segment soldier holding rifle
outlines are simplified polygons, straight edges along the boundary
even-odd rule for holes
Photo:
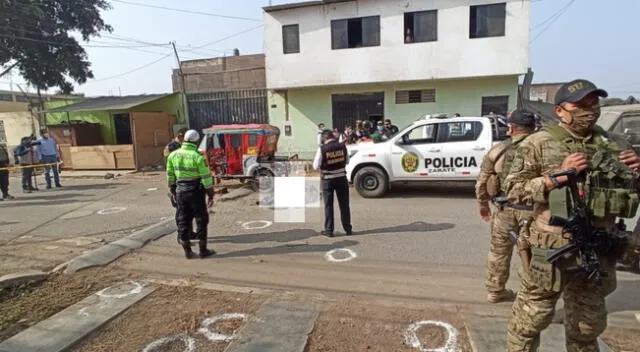
[[[606,329],[607,313],[604,298],[614,291],[616,286],[615,265],[623,250],[633,249],[616,224],[616,218],[634,218],[638,205],[638,194],[640,157],[626,145],[621,145],[607,138],[606,132],[595,125],[600,115],[599,98],[609,95],[587,80],[580,79],[562,85],[555,96],[555,111],[561,122],[557,125],[548,126],[526,139],[518,148],[503,188],[509,201],[534,205],[534,219],[528,228],[526,243],[530,246],[531,260],[520,269],[521,285],[513,306],[513,313],[508,325],[508,351],[538,351],[540,334],[552,321],[557,300],[562,296],[565,303],[565,327],[567,351],[598,351],[597,337]]]

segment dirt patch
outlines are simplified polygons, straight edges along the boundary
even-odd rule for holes
[[[74,348],[73,352],[122,352],[139,351],[155,341],[173,336],[174,341],[162,345],[158,350],[169,352],[185,350],[185,340],[187,336],[194,340],[196,349],[217,352],[223,352],[229,343],[222,341],[212,342],[203,334],[198,331],[203,320],[230,313],[253,314],[267,297],[229,292],[221,292],[185,287],[161,286],[142,301],[135,305]],[[221,320],[211,324],[208,330],[222,334],[232,334],[246,323],[241,317],[228,320]]]
[[[608,327],[605,331],[601,337],[604,342],[616,352],[640,352],[640,336],[637,329],[625,329]]]
[[[0,290],[0,338],[1,342],[29,327],[47,318],[92,294],[117,282],[133,278],[133,274],[111,268],[99,268],[79,272],[73,275],[61,274],[54,275],[44,282],[10,289]]]
[[[417,349],[407,344],[406,337],[411,324],[427,320],[443,322],[452,326],[457,330],[456,343],[453,350],[464,352],[472,352],[462,319],[456,312],[440,310],[415,310],[376,306],[359,300],[349,300],[333,304],[319,316],[309,340],[306,352],[353,351],[378,351],[382,352],[395,351],[415,352]],[[435,325],[426,324],[415,329],[415,335],[422,345],[423,349],[430,348],[435,349],[444,347],[449,337],[447,329]]]

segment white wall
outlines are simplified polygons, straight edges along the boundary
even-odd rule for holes
[[[528,66],[530,0],[362,0],[350,2],[270,12],[264,14],[267,87],[271,89],[327,85],[458,78],[503,75],[516,75],[526,73]],[[331,20],[380,15],[381,37],[381,46],[331,50]],[[469,27],[470,5],[507,2],[506,28],[504,37],[469,39]],[[438,9],[438,40],[434,42],[404,44],[404,12]],[[298,24],[300,32],[300,53],[283,55],[282,38],[282,25]]]
[[[35,119],[30,112],[4,112],[0,114],[0,121],[4,121],[4,128],[7,140],[6,142],[8,146],[12,147],[18,145],[23,137],[28,136],[39,131],[39,124],[36,117]]]

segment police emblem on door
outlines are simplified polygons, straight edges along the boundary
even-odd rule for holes
[[[419,159],[418,157],[415,153],[409,152],[405,154],[404,154],[401,160],[403,170],[409,173],[414,172],[418,169],[419,165]]]

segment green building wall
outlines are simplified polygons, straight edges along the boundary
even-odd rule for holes
[[[174,94],[169,96],[136,106],[128,110],[104,111],[70,112],[68,118],[66,113],[48,113],[46,117],[47,125],[53,125],[66,124],[67,120],[76,121],[84,121],[90,123],[98,123],[102,125],[102,131],[104,143],[108,145],[116,144],[115,124],[112,115],[119,114],[137,112],[162,112],[177,116],[177,124],[184,124],[187,118],[185,114],[186,111],[183,105],[183,94]],[[51,109],[75,103],[76,101],[59,101],[55,102],[45,102],[45,109]]]
[[[328,128],[332,128],[332,110],[331,95],[335,94],[384,92],[384,118],[390,118],[397,127],[402,128],[426,114],[446,113],[448,114],[459,113],[463,116],[481,116],[482,97],[495,96],[509,96],[509,110],[516,108],[518,92],[518,76],[496,77],[435,81],[372,84],[352,86],[338,86],[289,89],[286,94],[279,92],[270,91],[268,96],[269,104],[269,122],[282,130],[278,147],[280,155],[292,155],[297,153],[300,158],[311,159],[316,151],[317,124],[324,123]],[[400,90],[421,90],[424,89],[436,89],[436,102],[430,103],[395,104],[395,91]],[[285,136],[284,129],[287,113],[287,109],[292,132],[292,136]]]

